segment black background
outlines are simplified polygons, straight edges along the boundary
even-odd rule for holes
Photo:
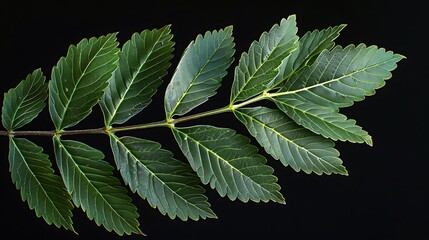
[[[51,69],[66,52],[69,45],[78,43],[82,38],[102,35],[119,31],[118,40],[122,43],[128,40],[132,33],[172,24],[175,46],[173,65],[150,106],[128,123],[133,124],[161,120],[163,116],[163,93],[181,54],[189,42],[201,33],[233,25],[236,46],[235,65],[239,57],[261,33],[291,14],[296,14],[300,37],[309,30],[320,29],[344,23],[348,24],[337,41],[341,45],[365,43],[369,45],[374,44],[404,55],[408,58],[400,62],[386,86],[364,101],[342,111],[353,119],[373,136],[374,146],[339,142],[336,146],[351,176],[321,176],[298,173],[267,156],[269,164],[274,167],[287,204],[231,202],[207,187],[207,195],[219,219],[192,221],[171,220],[150,207],[145,201],[130,193],[139,209],[141,229],[151,239],[281,239],[396,239],[415,239],[419,236],[428,236],[428,205],[427,151],[423,113],[426,109],[427,62],[422,62],[427,55],[427,16],[423,1],[366,1],[283,1],[279,2],[265,1],[238,3],[224,3],[211,1],[172,3],[157,3],[119,1],[111,3],[102,1],[98,4],[59,1],[54,4],[18,4],[1,6],[1,57],[0,94],[15,86],[28,74],[40,66],[49,80]],[[79,235],[46,224],[31,211],[11,182],[7,157],[7,137],[0,139],[0,178],[1,234],[16,237],[34,237],[41,239],[120,239],[87,219],[80,209],[74,209],[74,225]],[[168,129],[151,129],[127,134],[161,142],[164,148],[172,150],[178,159],[184,159]],[[232,81],[232,66],[217,95],[192,112],[194,113],[225,106],[228,102],[229,91]],[[236,129],[240,133],[248,135],[247,130],[229,113],[207,119],[200,119],[189,124],[209,124]],[[103,151],[107,161],[113,162],[106,136],[77,136],[73,137]],[[22,129],[53,130],[48,113],[45,109],[36,120]],[[77,128],[101,127],[103,123],[100,108],[95,106],[93,114],[79,124]],[[46,152],[53,155],[50,138],[28,138],[44,147]],[[138,239],[142,236],[133,235],[121,239]]]

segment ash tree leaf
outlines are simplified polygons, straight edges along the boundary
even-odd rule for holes
[[[46,104],[45,101],[48,95],[47,90],[48,90],[48,86],[42,73],[41,69],[37,69],[27,76],[25,80],[22,80],[18,86],[8,91],[5,95],[2,110],[2,124],[8,131],[12,131],[21,127],[31,122],[42,111]]]
[[[383,86],[386,80],[391,77],[391,71],[395,69],[397,62],[401,60],[403,56],[375,46],[366,47],[363,43],[357,46],[351,45],[345,48],[336,47],[330,51],[324,50],[311,66],[307,66],[296,72],[286,81],[284,86],[279,92],[272,95],[272,99],[276,102],[277,106],[298,123],[307,128],[326,137],[354,142],[365,142],[371,145],[372,141],[365,131],[362,131],[360,127],[354,126],[355,120],[346,120],[345,116],[338,113],[340,107],[350,106],[356,101],[361,101],[367,96],[375,94],[375,90]],[[350,126],[351,131],[342,132],[336,130],[343,129],[348,129]]]
[[[249,144],[250,140],[246,137],[237,133],[233,130],[226,128],[219,128],[211,126],[192,126],[194,127],[176,128],[172,128],[173,133],[177,142],[183,153],[187,158],[191,166],[197,173],[203,184],[210,184],[211,188],[216,189],[222,197],[227,196],[232,200],[239,199],[244,202],[251,200],[257,202],[267,202],[271,200],[275,202],[284,203],[284,199],[280,191],[280,186],[276,183],[278,178],[273,175],[274,170],[269,166],[265,164],[266,160],[263,156],[258,154],[258,148]]]
[[[111,76],[113,71],[117,68],[118,54],[119,49],[117,48],[116,33],[96,38],[84,39],[77,44],[77,46],[71,45],[68,50],[67,56],[60,59],[57,66],[53,67],[51,80],[49,86],[49,106],[50,114],[57,131],[60,131],[68,127],[74,126],[90,114],[94,105],[99,101],[108,85],[108,80]]]
[[[141,111],[151,103],[153,96],[162,82],[162,78],[167,74],[167,70],[171,64],[169,60],[173,57],[172,53],[174,44],[172,40],[173,35],[171,33],[170,26],[168,25],[160,29],[145,30],[139,34],[137,33],[133,34],[131,40],[127,41],[122,48],[122,50],[119,54],[119,66],[109,80],[109,86],[106,90],[100,102],[101,107],[103,111],[106,127],[116,124],[122,124]]]
[[[66,187],[72,198],[75,205],[81,208],[87,214],[88,218],[95,221],[98,226],[102,225],[109,231],[114,231],[119,235],[135,233],[138,234],[143,234],[139,228],[137,208],[131,203],[131,199],[127,194],[126,189],[122,187],[120,181],[113,176],[113,166],[102,160],[104,156],[101,152],[83,143],[70,140],[62,140],[58,137],[54,137],[54,145],[56,160],[64,182]]]
[[[165,108],[167,120],[171,120],[174,115],[183,115],[207,101],[208,98],[216,94],[216,90],[220,87],[222,78],[227,74],[227,70],[233,61],[234,45],[232,34],[232,25],[218,31],[206,32],[204,36],[198,35],[195,41],[191,42],[185,51],[169,84],[167,87],[165,95]]]
[[[200,181],[190,166],[180,161],[173,158],[173,154],[169,151],[162,149],[159,143],[147,140],[131,137],[123,137],[119,138],[113,134],[110,134],[110,140],[116,163],[126,184],[130,187],[133,192],[137,192],[142,198],[147,200],[152,207],[157,207],[163,215],[167,214],[173,220],[176,216],[185,221],[189,218],[196,220],[200,218],[215,218],[216,216],[210,208],[207,198],[204,194],[205,190],[199,185]]]
[[[48,155],[43,153],[43,149],[27,139],[10,137],[9,152],[9,159],[12,181],[21,192],[22,200],[28,202],[29,208],[35,210],[37,217],[42,217],[49,225],[53,224],[59,228],[63,227],[68,230],[75,231],[72,225],[72,213],[73,205],[71,202],[71,198],[59,176],[55,174],[51,163],[48,158]]]
[[[277,109],[271,109],[264,107],[256,107],[254,108],[241,108],[234,111],[235,116],[246,126],[252,136],[254,136],[259,143],[273,158],[281,161],[286,166],[290,166],[296,171],[302,170],[308,174],[313,172],[319,175],[335,173],[344,175],[348,174],[339,157],[339,153],[334,147],[334,142],[310,131],[298,125],[284,113]]]
[[[345,28],[345,24],[340,25],[321,30],[315,30],[307,33],[299,40],[297,49],[284,59],[279,67],[279,73],[273,81],[272,86],[274,88],[280,85],[296,71],[302,68],[307,65],[311,65],[320,53],[325,49],[329,50],[333,48],[335,44],[334,40],[340,35],[341,30]]]
[[[248,52],[242,54],[238,65],[235,69],[234,79],[231,91],[230,105],[234,104],[236,102],[246,100],[261,93],[270,87],[269,84],[278,75],[278,68],[284,58],[288,56],[292,51],[296,49],[298,40],[296,22],[296,18],[294,14],[286,19],[282,19],[279,25],[278,24],[274,25],[268,33],[264,32],[258,41],[254,41],[251,45]]]

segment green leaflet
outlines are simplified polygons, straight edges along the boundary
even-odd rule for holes
[[[280,25],[274,25],[268,33],[264,31],[259,40],[252,43],[248,52],[242,54],[238,65],[235,69],[234,79],[231,92],[230,106],[237,102],[246,100],[261,93],[269,88],[269,84],[278,75],[278,68],[284,58],[288,56],[297,46],[298,36],[296,36],[297,31],[295,14],[287,18],[281,20]]]
[[[314,172],[319,175],[323,173],[327,174],[336,173],[347,175],[347,172],[339,158],[339,153],[334,147],[334,142],[317,135],[306,129],[298,125],[284,113],[279,110],[260,107],[254,108],[244,108],[233,111],[239,120],[244,123],[248,130],[272,157],[280,161],[286,166],[290,165],[296,172],[302,170],[306,173]]]
[[[343,24],[341,25],[327,28],[320,31],[316,30],[308,32],[299,40],[297,49],[284,59],[279,67],[279,72],[271,85],[273,89],[274,88],[280,85],[296,71],[307,65],[310,65],[321,52],[326,49],[329,50],[333,48],[335,44],[334,40],[340,35],[340,31],[347,25]]]
[[[390,71],[396,68],[396,63],[404,57],[374,46],[367,47],[362,44],[356,47],[352,44],[345,48],[337,47],[330,51],[323,51],[311,66],[307,66],[298,71],[289,79],[278,93],[271,94],[271,99],[275,101],[278,107],[298,123],[315,132],[335,140],[339,139],[354,142],[365,142],[371,145],[372,141],[368,134],[355,124],[355,120],[347,120],[345,116],[338,113],[338,108],[352,105],[354,101],[363,100],[365,96],[374,94],[376,89],[382,87],[387,79],[391,77]]]
[[[114,134],[110,134],[110,140],[116,163],[126,184],[130,187],[133,192],[137,192],[142,198],[147,199],[152,207],[157,207],[163,215],[168,214],[171,219],[178,217],[183,220],[190,218],[194,220],[201,218],[215,218],[216,216],[210,208],[207,198],[204,194],[205,190],[199,186],[200,181],[189,166],[173,158],[173,154],[169,151],[162,149],[159,143],[147,140],[131,137],[126,137],[118,138]]]
[[[48,95],[47,92],[48,86],[42,73],[41,69],[37,69],[27,76],[25,80],[22,80],[17,87],[9,90],[5,95],[2,110],[2,124],[8,131],[12,131],[21,127],[31,122],[42,111],[45,106],[45,101]]]
[[[75,205],[81,208],[87,214],[88,218],[95,221],[98,225],[102,225],[109,231],[114,231],[119,235],[135,233],[139,234],[143,234],[139,228],[137,208],[131,202],[131,198],[127,195],[127,191],[121,185],[119,180],[113,176],[113,167],[103,160],[104,156],[101,152],[82,143],[70,140],[62,140],[58,137],[54,137],[54,144],[56,160],[64,182],[68,191],[72,197]]]
[[[117,68],[118,52],[116,38],[116,34],[111,34],[97,38],[84,39],[76,46],[70,45],[66,58],[62,57],[57,64],[52,70],[52,79],[49,85],[49,98],[50,102],[49,106],[50,114],[57,131],[60,131],[64,129],[75,125],[91,113],[93,107],[103,95],[105,89],[108,85],[107,81],[111,76],[113,71]]]
[[[190,163],[192,168],[196,171],[203,184],[210,184],[211,188],[216,189],[221,196],[227,196],[232,200],[239,199],[244,202],[251,200],[257,202],[262,201],[266,202],[270,200],[275,202],[284,203],[284,199],[282,195],[279,191],[281,187],[276,183],[277,179],[273,174],[273,170],[270,166],[265,165],[266,159],[261,155],[257,154],[258,149],[254,146],[249,144],[249,139],[242,135],[238,134],[233,130],[225,128],[219,128],[211,126],[193,126],[195,127],[177,128],[172,128],[173,133],[178,144]]]
[[[47,154],[42,153],[43,149],[27,139],[10,137],[9,150],[9,157],[10,169],[12,180],[15,184],[17,189],[21,191],[22,200],[28,202],[29,208],[35,210],[37,217],[42,217],[49,225],[53,224],[58,227],[63,227],[74,232],[75,231],[72,225],[72,212],[73,206],[70,195],[67,192],[64,185],[59,176],[55,175]]]
[[[320,134],[328,138],[335,140],[348,141],[358,143],[362,143],[364,142],[372,146],[372,137],[364,130],[360,126],[356,125],[356,121],[352,119],[347,119],[347,117],[339,113],[338,110],[328,107],[318,105],[314,103],[310,102],[298,95],[286,95],[271,99],[276,103],[278,108],[284,112],[297,123],[316,133]]]
[[[222,78],[227,74],[227,70],[233,61],[234,45],[232,34],[232,27],[227,27],[218,31],[206,32],[204,36],[198,35],[195,42],[191,42],[185,51],[169,84],[167,87],[165,95],[165,108],[167,119],[170,120],[175,115],[182,115],[190,111],[208,100],[208,98],[216,94],[216,90],[220,87]]]
[[[172,54],[174,43],[172,40],[172,36],[169,24],[161,29],[145,30],[139,34],[135,33],[130,40],[125,43],[119,55],[118,67],[109,81],[109,86],[106,90],[100,102],[101,107],[103,111],[106,127],[116,124],[122,124],[135,115],[140,112],[151,103],[153,96],[162,82],[162,78],[167,74],[167,70],[171,65],[169,61],[173,56]]]
[[[366,96],[375,94],[375,90],[383,86],[386,80],[391,77],[391,72],[397,67],[396,63],[404,57],[402,56],[375,46],[366,47],[363,43],[357,46],[350,45],[345,48],[338,46],[330,51],[324,50],[311,66],[307,66],[298,71],[288,80],[280,91],[284,95],[296,94],[315,104],[334,108],[351,106],[354,101],[361,101]]]

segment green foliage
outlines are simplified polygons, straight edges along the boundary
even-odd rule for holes
[[[255,108],[245,108],[239,109],[234,112],[238,119],[245,124],[249,131],[256,139],[274,159],[278,159],[286,166],[290,165],[296,172],[302,170],[307,173],[314,172],[318,174],[327,173],[325,174],[337,173],[347,175],[347,172],[342,164],[342,162],[339,158],[339,152],[333,148],[335,143],[318,135],[300,126],[296,123],[280,110],[261,107]]]
[[[113,71],[117,68],[118,54],[119,49],[117,47],[116,34],[111,34],[97,38],[84,39],[76,46],[70,46],[66,57],[62,57],[52,71],[52,79],[49,85],[49,108],[51,117],[57,131],[59,131],[75,125],[90,114],[94,105],[96,105],[108,84],[107,80],[111,77]]]
[[[279,66],[286,57],[294,50],[298,47],[298,40],[295,14],[286,19],[282,19],[279,25],[274,25],[268,33],[263,33],[258,41],[252,43],[248,52],[242,54],[238,65],[235,69],[234,80],[231,93],[231,105],[238,101],[246,100],[264,91],[269,90],[273,82],[273,80],[279,73]]]
[[[210,186],[218,191],[221,196],[227,196],[232,200],[239,199],[244,202],[251,200],[257,202],[262,201],[266,202],[270,200],[283,203],[284,199],[280,192],[280,186],[276,184],[277,179],[273,174],[273,169],[265,164],[267,160],[261,155],[257,154],[258,149],[254,146],[250,145],[247,137],[238,134],[233,130],[225,128],[218,128],[211,126],[194,126],[196,127],[178,128],[172,128],[175,137],[183,153],[187,158],[190,164],[200,177],[203,184],[210,184]]]
[[[21,81],[19,85],[5,94],[2,110],[2,121],[3,125],[8,131],[12,131],[21,127],[31,122],[42,111],[45,106],[45,101],[48,96],[47,92],[48,88],[47,84],[45,82],[45,78],[42,74],[41,70],[37,69],[31,74],[29,74],[25,80]]]
[[[167,88],[165,96],[165,107],[167,119],[170,120],[175,115],[183,115],[199,105],[207,101],[209,97],[216,94],[216,89],[220,87],[222,78],[228,73],[226,71],[232,62],[234,51],[234,45],[232,35],[232,27],[228,27],[223,30],[208,32],[204,36],[198,35],[195,42],[191,42],[180,61],[170,83]]]
[[[113,167],[108,163],[102,160],[104,157],[103,153],[83,143],[70,140],[62,140],[58,137],[54,137],[54,146],[57,163],[59,169],[66,187],[73,200],[74,204],[86,212],[89,219],[93,219],[98,225],[102,225],[109,231],[113,230],[120,235],[134,233],[138,233],[142,234],[138,227],[139,223],[136,219],[138,216],[137,209],[131,202],[131,198],[126,194],[126,190],[120,184],[119,180],[113,176]]]
[[[118,67],[112,76],[109,80],[109,86],[106,90],[100,102],[104,115],[106,128],[114,124],[122,124],[144,109],[151,101],[151,97],[156,93],[157,89],[162,82],[160,79],[165,76],[170,65],[169,60],[173,57],[172,53],[174,43],[171,41],[173,36],[170,32],[170,27],[166,26],[160,29],[146,30],[140,34],[135,33],[130,40],[125,43],[119,55],[119,60]]]
[[[196,220],[216,217],[205,195],[204,185],[208,185],[222,196],[232,200],[286,203],[273,169],[248,137],[231,129],[205,125],[178,126],[183,122],[222,113],[233,113],[270,157],[295,170],[307,173],[349,175],[335,147],[336,140],[372,144],[372,137],[352,120],[340,113],[341,109],[374,94],[377,89],[383,86],[403,56],[375,46],[358,45],[336,46],[334,41],[346,25],[341,25],[308,32],[301,39],[297,34],[296,17],[292,15],[276,24],[250,45],[248,52],[242,53],[235,67],[229,103],[225,107],[190,115],[186,114],[215,95],[234,60],[235,46],[232,26],[198,35],[185,50],[165,91],[164,103],[165,119],[155,122],[129,126],[120,126],[149,106],[168,72],[174,44],[170,26],[135,33],[119,50],[115,33],[83,40],[75,46],[70,46],[67,53],[52,70],[52,78],[47,84],[40,68],[36,70],[18,85],[5,94],[2,110],[2,123],[7,131],[0,131],[0,136],[9,136],[9,159],[12,181],[21,192],[22,200],[49,224],[73,231],[72,210],[75,206],[82,209],[96,224],[119,234],[143,234],[139,227],[137,208],[121,183],[114,175],[114,164],[128,188],[171,219]],[[168,127],[182,152],[174,157],[172,152],[161,148],[161,143],[130,136],[119,136],[119,132],[155,127]],[[113,157],[112,161],[104,161],[104,154],[82,142],[62,139],[62,136],[74,134],[106,134],[110,140]],[[48,97],[51,118],[56,130],[50,131],[15,131],[31,122],[45,108]],[[103,112],[104,126],[97,129],[69,130],[91,113],[97,102]],[[41,147],[23,137],[32,135],[52,137],[56,164],[60,176],[55,174],[55,168]],[[278,109],[269,108],[260,104],[266,100],[274,102]]]
[[[22,201],[28,201],[29,209],[34,209],[38,217],[42,216],[48,224],[54,224],[58,227],[63,227],[75,231],[72,225],[72,212],[73,206],[71,202],[71,198],[68,194],[63,182],[61,181],[61,177],[55,174],[51,163],[47,154],[42,153],[43,149],[32,142],[24,138],[16,138],[10,137],[9,153],[10,169],[12,180],[15,184],[17,189],[21,190]]]
[[[338,140],[372,144],[371,138],[366,131],[355,125],[355,120],[347,120],[345,116],[338,113],[338,108],[352,105],[354,101],[361,101],[366,96],[373,95],[377,89],[385,85],[385,80],[391,77],[390,71],[396,68],[396,63],[403,57],[373,46],[367,47],[362,44],[356,47],[352,44],[345,48],[337,47],[330,51],[325,50],[318,57],[312,65],[304,67],[291,76],[280,90],[276,97],[272,97],[279,108],[298,123],[315,132],[334,140]]]
[[[217,217],[210,208],[210,206],[204,194],[205,190],[199,186],[200,181],[188,164],[182,162],[173,158],[173,154],[169,151],[160,148],[160,144],[156,142],[132,137],[125,137],[119,138],[111,134],[110,139],[116,163],[125,181],[133,192],[137,192],[143,199],[147,199],[150,205],[159,209],[162,214],[168,214],[173,219],[177,216],[183,220],[191,219],[198,220],[200,216],[204,219],[208,217]]]

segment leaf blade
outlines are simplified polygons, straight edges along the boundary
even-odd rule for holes
[[[235,69],[234,79],[231,92],[230,105],[232,105],[236,102],[246,100],[262,92],[270,87],[268,84],[275,78],[278,73],[278,67],[281,63],[283,59],[296,49],[298,38],[296,35],[297,31],[295,15],[291,15],[286,19],[282,19],[279,25],[274,25],[268,33],[264,32],[258,41],[253,42],[250,47],[248,53],[242,53],[238,66]]]
[[[171,119],[175,115],[183,115],[207,101],[208,98],[216,94],[216,90],[220,87],[222,78],[227,74],[228,67],[232,64],[234,51],[234,44],[232,34],[232,27],[230,26],[218,31],[206,32],[204,36],[198,35],[195,41],[191,42],[180,61],[170,83],[167,87],[165,95],[165,108],[167,119]]]
[[[17,87],[9,90],[5,95],[2,110],[2,124],[8,131],[12,131],[21,127],[31,122],[35,118],[36,118],[46,105],[45,101],[48,96],[47,92],[48,88],[47,83],[45,83],[45,77],[40,69],[35,69],[32,73],[27,75],[26,79],[21,81]]]
[[[152,207],[157,207],[163,215],[168,214],[171,219],[178,217],[185,221],[189,218],[196,220],[200,218],[217,218],[211,209],[206,197],[203,194],[205,190],[198,185],[199,179],[193,172],[189,166],[173,158],[173,154],[166,150],[162,149],[159,143],[143,139],[131,137],[124,137],[118,138],[114,134],[110,134],[111,143],[115,158],[116,163],[126,184],[130,187],[133,192],[137,191],[140,196],[148,201]]]
[[[284,199],[282,195],[279,191],[281,187],[276,183],[277,179],[273,174],[273,169],[266,164],[266,159],[261,155],[257,154],[258,149],[254,146],[249,144],[249,139],[242,135],[236,134],[233,130],[225,128],[218,128],[211,126],[193,126],[195,127],[177,128],[172,128],[173,133],[183,153],[187,158],[191,166],[201,179],[204,185],[210,183],[210,186],[218,191],[221,196],[227,196],[232,200],[239,199],[244,202],[251,200],[257,202],[262,201],[266,202],[270,200],[275,202],[284,203]]]
[[[363,100],[367,96],[375,94],[375,90],[385,85],[385,81],[391,77],[391,73],[396,67],[397,62],[401,60],[403,56],[384,49],[373,46],[366,47],[363,43],[357,46],[350,45],[345,48],[338,46],[330,51],[324,50],[311,66],[306,66],[291,77],[280,91],[280,95],[298,94],[303,98],[320,105],[336,108],[351,106],[354,102]]]
[[[360,126],[356,125],[356,121],[352,119],[347,119],[347,117],[340,113],[335,109],[315,104],[304,99],[297,95],[287,95],[271,99],[276,103],[277,107],[285,113],[297,123],[316,133],[328,138],[335,140],[347,141],[355,143],[367,143],[368,145],[372,145],[372,139],[368,132],[364,130]]]
[[[70,46],[66,57],[62,57],[58,62],[57,66],[53,67],[51,80],[49,86],[49,107],[51,118],[58,132],[68,127],[74,126],[90,114],[94,105],[96,105],[103,94],[105,89],[108,85],[107,81],[111,76],[112,72],[117,68],[118,52],[116,37],[116,33],[96,38],[84,39],[77,44],[77,46],[72,45]]]
[[[119,235],[135,233],[144,235],[139,228],[137,208],[131,203],[131,199],[126,193],[126,189],[122,188],[119,180],[113,176],[113,167],[103,160],[104,156],[101,152],[83,143],[70,140],[62,140],[58,137],[54,137],[54,145],[56,160],[64,182],[68,191],[72,197],[74,204],[82,209],[87,214],[88,218],[95,221],[98,225],[102,225],[109,231],[114,231]]]
[[[332,173],[347,175],[347,172],[339,158],[339,153],[334,147],[334,143],[330,140],[317,135],[306,129],[298,125],[280,110],[263,107],[256,107],[254,108],[243,108],[235,110],[234,113],[239,120],[245,124],[248,130],[273,158],[281,161],[284,166],[290,166],[297,172],[301,170],[308,174],[313,172],[319,175],[324,173],[328,175]]]
[[[43,153],[43,149],[32,142],[24,138],[16,138],[10,137],[9,152],[9,157],[10,169],[12,180],[18,190],[21,190],[22,201],[27,201],[30,209],[35,210],[37,217],[42,217],[49,225],[53,224],[58,228],[63,227],[76,233],[73,227],[72,216],[73,205],[70,196],[67,192],[64,185],[61,180],[61,177],[55,174],[47,155]]]
[[[119,55],[119,66],[109,80],[109,85],[104,94],[100,103],[105,119],[105,125],[108,127],[114,124],[122,124],[141,111],[151,103],[153,96],[162,82],[162,78],[167,74],[167,70],[171,65],[169,61],[173,56],[172,54],[174,42],[171,41],[172,37],[170,26],[167,25],[160,29],[145,30],[139,34],[137,33],[133,34],[131,39],[125,43]]]

